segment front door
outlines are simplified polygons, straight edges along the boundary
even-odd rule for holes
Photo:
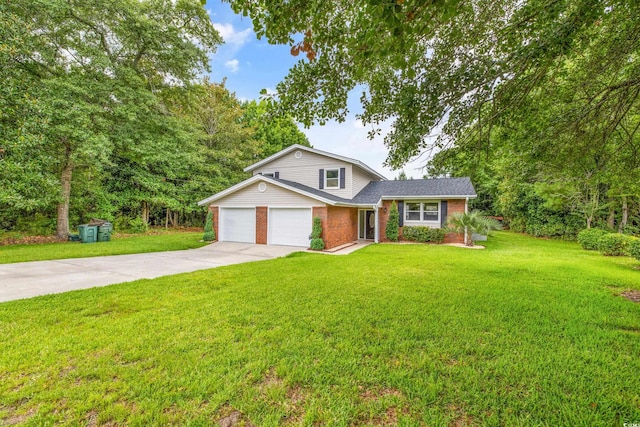
[[[375,238],[375,212],[372,210],[359,210],[359,239],[374,240]]]

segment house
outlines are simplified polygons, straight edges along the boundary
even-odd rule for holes
[[[213,211],[214,227],[219,240],[262,244],[308,246],[313,217],[321,217],[325,245],[328,249],[361,239],[377,242],[386,240],[385,234],[391,203],[396,201],[400,215],[400,226],[417,225],[442,228],[450,214],[467,210],[468,200],[477,196],[469,178],[449,178],[391,181],[358,160],[299,145],[293,145],[246,168],[253,176],[198,203]],[[448,234],[444,242],[463,242],[464,235]]]

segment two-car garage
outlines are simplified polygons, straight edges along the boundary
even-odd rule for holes
[[[219,241],[225,241],[251,243],[256,243],[256,233],[265,230],[256,229],[266,225],[267,244],[308,247],[312,224],[312,209],[307,207],[271,207],[267,208],[266,224],[257,224],[256,207],[220,207],[219,216]]]

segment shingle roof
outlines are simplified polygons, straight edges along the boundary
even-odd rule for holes
[[[313,194],[318,196],[335,202],[346,203],[352,203],[352,200],[339,197],[324,191],[317,189],[295,182],[271,177],[267,177],[270,179],[275,181],[308,193]]]
[[[447,178],[425,179],[389,181],[372,181],[359,192],[351,201],[352,203],[361,204],[377,203],[381,197],[435,197],[442,196],[465,197],[475,197],[476,193],[470,180],[467,176],[463,178]]]

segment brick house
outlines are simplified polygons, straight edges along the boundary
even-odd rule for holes
[[[299,145],[293,145],[244,169],[253,176],[198,203],[203,206],[207,205],[214,215],[214,228],[219,240],[263,244],[302,246],[308,247],[313,217],[321,217],[325,245],[328,249],[358,240],[385,241],[385,234],[391,203],[396,202],[400,215],[400,226],[417,225],[440,228],[445,226],[449,214],[467,211],[469,199],[475,198],[476,194],[469,178],[443,178],[422,180],[391,181],[358,160]],[[448,233],[444,242],[464,242],[464,236]]]

